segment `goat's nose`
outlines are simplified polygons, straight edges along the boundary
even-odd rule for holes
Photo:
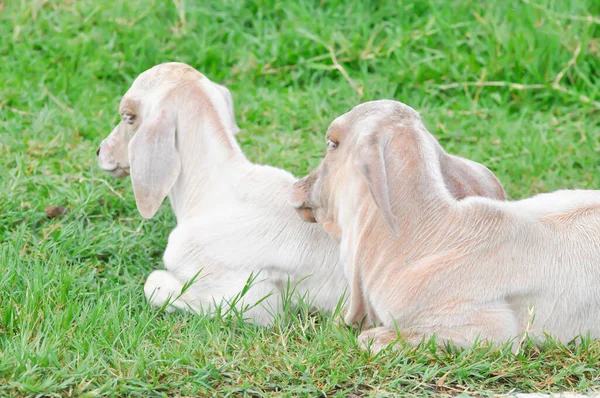
[[[96,151],[96,156],[99,156],[100,151],[100,147],[98,147]]]

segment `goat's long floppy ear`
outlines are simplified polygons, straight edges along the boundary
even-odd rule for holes
[[[129,145],[130,173],[137,207],[142,216],[146,218],[153,217],[179,176],[181,165],[180,158],[175,146],[176,122],[174,115],[168,115],[164,110],[157,119],[142,124],[132,139]]]
[[[464,158],[443,153],[440,158],[440,165],[444,181],[447,188],[455,199],[459,200],[471,196],[479,196],[502,200],[506,199],[505,193],[502,185],[494,174],[488,168],[481,164]]]
[[[232,96],[230,90],[226,87],[219,84],[215,84],[225,99],[228,109],[230,116],[230,121],[233,135],[237,135],[240,131],[240,129],[237,124],[235,118],[234,108],[234,104]]]
[[[355,166],[366,181],[373,197],[384,219],[393,235],[399,237],[396,219],[392,212],[390,203],[386,169],[385,164],[385,150],[386,144],[373,134],[368,135],[360,138],[357,144],[357,154]]]

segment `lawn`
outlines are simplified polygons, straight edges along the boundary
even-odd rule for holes
[[[184,61],[232,90],[241,146],[252,161],[274,165],[301,176],[318,164],[325,148],[323,134],[330,121],[360,102],[389,97],[412,105],[448,151],[486,164],[500,178],[512,200],[561,188],[600,188],[600,2],[595,0],[419,1],[297,1],[87,0],[0,0],[0,355],[0,396],[128,396],[348,396],[447,395],[520,391],[600,391],[600,342],[583,338],[581,344],[549,342],[538,348],[526,340],[516,356],[505,348],[476,347],[471,350],[444,352],[429,345],[373,355],[357,350],[355,332],[338,324],[336,315],[314,315],[301,308],[282,316],[273,327],[259,328],[230,315],[210,319],[190,314],[161,312],[146,305],[141,287],[150,271],[161,267],[161,255],[175,220],[167,202],[153,220],[143,220],[136,209],[129,180],[114,180],[96,168],[95,149],[119,119],[118,102],[137,74],[162,61]],[[66,206],[65,214],[50,219],[43,210],[48,206]]]

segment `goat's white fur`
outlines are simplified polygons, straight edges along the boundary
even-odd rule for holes
[[[472,196],[458,202],[450,195],[444,183],[439,159],[444,150],[423,125],[419,116],[412,108],[394,101],[375,101],[358,106],[332,123],[329,131],[341,134],[340,154],[328,153],[324,161],[328,171],[324,177],[318,170],[298,183],[294,196],[328,205],[312,210],[324,220],[337,223],[341,232],[341,254],[350,286],[349,306],[345,317],[346,323],[380,327],[364,331],[359,338],[360,343],[376,351],[397,339],[396,329],[409,342],[416,343],[436,334],[439,342],[451,341],[460,346],[469,346],[478,339],[505,342],[525,333],[533,311],[533,324],[528,331],[531,336],[542,339],[546,333],[566,342],[582,334],[600,338],[600,191],[565,190],[512,202]],[[392,216],[400,226],[398,239],[394,237],[367,185],[367,178],[361,175],[353,162],[366,139],[372,145],[378,145],[384,158]],[[315,193],[302,181],[312,180]]]

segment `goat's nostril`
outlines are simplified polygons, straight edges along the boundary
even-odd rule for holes
[[[96,156],[99,156],[100,151],[100,147],[98,147],[96,151]]]

